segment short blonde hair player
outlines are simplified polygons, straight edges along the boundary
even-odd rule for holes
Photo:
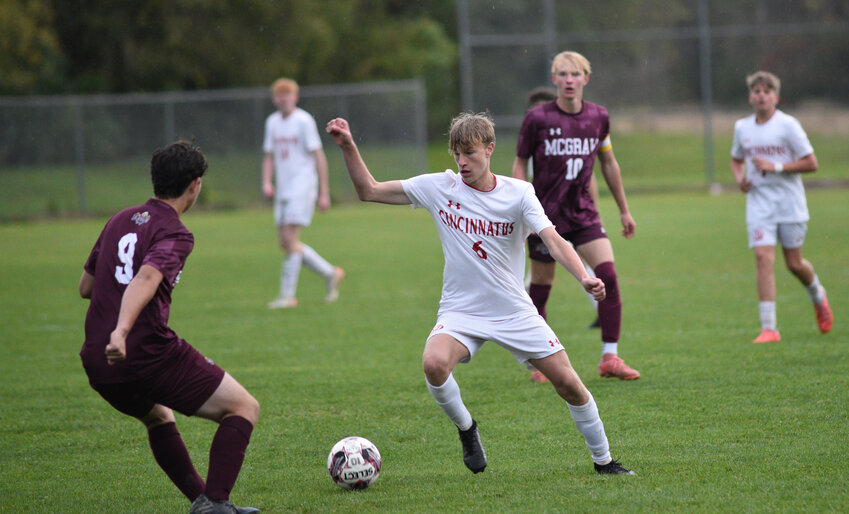
[[[777,76],[767,71],[758,71],[746,77],[749,102],[755,112],[735,123],[731,154],[730,169],[741,191],[746,194],[746,219],[749,245],[754,251],[756,263],[756,276],[761,332],[752,342],[757,343],[778,342],[782,338],[777,328],[776,289],[774,270],[776,245],[781,244],[786,267],[803,285],[813,304],[819,331],[825,334],[832,329],[833,317],[826,293],[811,263],[802,256],[802,247],[807,234],[809,215],[802,174],[814,172],[818,166],[817,158],[805,132],[798,120],[777,108],[781,84]]]

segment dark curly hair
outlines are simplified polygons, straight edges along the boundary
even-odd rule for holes
[[[178,141],[156,150],[153,154],[151,161],[151,176],[155,197],[163,199],[177,198],[182,195],[193,180],[204,175],[208,168],[208,163],[200,148],[188,141],[178,139]]]

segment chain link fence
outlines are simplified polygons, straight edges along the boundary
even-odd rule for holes
[[[849,3],[841,0],[800,1],[796,0],[662,0],[571,2],[552,0],[457,0],[461,95],[464,110],[489,110],[495,117],[501,141],[514,141],[526,107],[526,94],[535,87],[550,85],[550,64],[554,55],[566,49],[583,53],[592,63],[591,81],[584,92],[585,99],[603,104],[610,109],[614,147],[617,133],[662,131],[703,135],[704,169],[695,170],[692,180],[714,183],[714,154],[727,155],[727,148],[715,149],[714,134],[731,134],[734,119],[750,114],[744,77],[760,68],[772,71],[782,78],[782,106],[798,117],[810,132],[849,134],[846,111],[849,95]]]
[[[149,160],[154,149],[180,138],[192,140],[202,148],[211,163],[200,203],[210,207],[231,208],[258,204],[261,200],[260,182],[264,120],[274,109],[268,87],[243,89],[145,94],[0,98],[0,219],[17,219],[43,216],[110,212],[129,203],[142,201],[150,195]],[[348,118],[364,154],[371,157],[372,173],[383,178],[401,178],[427,169],[425,90],[423,81],[416,80],[301,87],[299,106],[311,113],[316,120],[328,156],[332,197],[339,202],[355,197],[338,150],[323,130],[324,124],[337,115]]]

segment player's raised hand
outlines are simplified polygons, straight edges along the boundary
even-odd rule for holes
[[[602,280],[596,277],[587,277],[581,280],[581,284],[587,292],[591,294],[596,301],[603,301],[606,296],[606,291],[604,283]]]
[[[342,118],[336,118],[327,123],[326,131],[335,141],[340,146],[344,146],[353,142],[353,140],[348,122]]]
[[[105,354],[106,352],[107,361],[109,365],[113,365],[118,362],[126,359],[126,335],[119,329],[115,329],[110,335],[110,342],[107,344]]]

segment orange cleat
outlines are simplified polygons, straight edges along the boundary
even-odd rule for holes
[[[779,342],[781,339],[780,333],[776,330],[768,329],[763,329],[759,336],[751,342],[758,344],[762,343],[766,343]]]
[[[814,305],[818,327],[821,333],[826,334],[831,330],[833,323],[833,314],[830,308],[827,297],[824,295],[822,302]]]
[[[598,370],[601,377],[615,377],[624,380],[634,380],[640,378],[640,373],[636,370],[628,366],[618,355],[611,353],[604,353],[600,362]]]
[[[534,369],[531,373],[531,380],[535,382],[542,383],[548,383],[549,381],[545,375],[543,374],[538,370]]]

